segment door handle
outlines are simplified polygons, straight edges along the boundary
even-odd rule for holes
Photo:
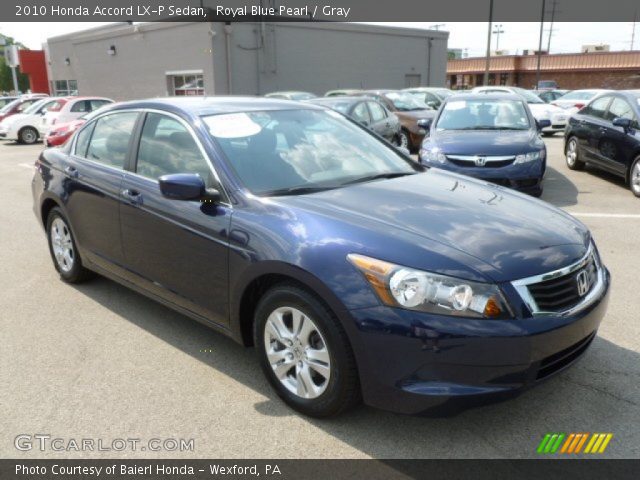
[[[142,194],[134,190],[126,189],[121,192],[123,197],[125,197],[129,202],[130,203],[134,205],[141,205],[143,200],[143,198]]]
[[[77,169],[75,167],[71,166],[67,166],[64,170],[65,173],[69,176],[73,178],[78,178],[79,174]]]

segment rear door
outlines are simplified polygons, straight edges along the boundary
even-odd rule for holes
[[[583,155],[585,160],[601,165],[605,163],[600,152],[600,145],[602,137],[608,125],[606,118],[607,110],[612,98],[608,95],[596,99],[575,115],[575,127],[574,132],[578,140],[579,147]]]
[[[132,280],[153,293],[181,307],[218,324],[228,324],[228,235],[231,217],[231,208],[225,201],[216,204],[168,199],[161,194],[158,182],[159,176],[177,173],[197,173],[204,179],[207,186],[221,189],[209,160],[199,141],[187,122],[173,115],[149,111],[145,117],[134,162],[125,176],[122,186],[121,225],[126,264],[133,276]]]
[[[631,105],[623,98],[615,96],[610,105],[606,116],[607,124],[606,130],[603,132],[600,144],[600,152],[609,170],[620,175],[625,175],[633,160],[638,144],[638,140],[635,136],[635,133],[626,133],[622,127],[614,126],[612,122],[616,118],[622,118],[629,119],[632,123],[632,128],[636,131],[639,127],[639,123],[637,118]]]
[[[365,126],[371,128],[371,117],[365,101],[360,101],[354,105],[351,111],[351,117],[358,122]]]
[[[391,141],[396,133],[393,129],[391,119],[387,111],[382,105],[375,101],[368,101],[367,104],[371,118],[371,128],[377,133],[384,138]]]
[[[120,191],[125,166],[130,154],[134,129],[139,116],[139,112],[115,112],[103,116],[88,124],[78,133],[64,169],[67,197],[66,208],[76,239],[85,257],[90,261],[102,267],[112,271],[123,262],[123,254],[121,242],[119,213]]]

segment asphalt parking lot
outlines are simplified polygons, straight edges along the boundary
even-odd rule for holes
[[[0,456],[6,458],[80,457],[91,458],[139,457],[268,458],[507,458],[535,457],[538,443],[546,432],[611,432],[614,436],[602,458],[640,458],[640,336],[638,274],[640,270],[640,199],[636,199],[619,179],[597,171],[571,172],[564,165],[561,136],[546,140],[550,151],[543,198],[577,216],[592,230],[604,261],[614,276],[608,313],[590,350],[574,367],[514,400],[467,411],[451,418],[420,418],[397,415],[363,407],[338,418],[322,421],[302,417],[285,406],[269,388],[252,353],[228,339],[140,295],[103,278],[75,287],[61,282],[52,265],[43,231],[33,215],[30,187],[34,160],[43,145],[25,146],[0,142],[0,339],[0,407],[1,421]],[[16,451],[13,439],[20,434],[45,434],[65,438],[194,438],[194,451],[54,452]]]

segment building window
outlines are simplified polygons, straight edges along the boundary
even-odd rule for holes
[[[56,80],[54,83],[54,92],[55,96],[77,96],[78,92],[77,81],[75,80]]]
[[[508,73],[501,73],[500,76],[500,85],[504,86],[508,85]]]
[[[172,95],[177,96],[182,96],[205,95],[203,75],[199,74],[186,74],[184,75],[181,74],[177,75],[170,75],[169,84],[172,89]]]

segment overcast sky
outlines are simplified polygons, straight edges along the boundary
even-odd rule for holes
[[[578,52],[583,44],[610,44],[612,50],[629,50],[631,46],[631,38],[633,27],[632,22],[604,23],[574,23],[554,23],[551,45],[551,53]],[[0,23],[0,33],[14,37],[31,49],[39,49],[44,41],[49,37],[103,25],[99,23],[64,22],[54,23]],[[468,56],[483,56],[486,48],[487,22],[460,22],[454,23],[430,22],[428,23],[389,23],[389,25],[411,27],[426,28],[441,23],[445,24],[438,29],[450,31],[449,48],[468,48]],[[500,49],[508,49],[512,54],[521,53],[523,49],[537,49],[540,24],[535,22],[502,22],[502,33],[499,40]],[[636,26],[636,35],[634,48],[640,50],[640,22]],[[545,22],[545,31],[543,39],[543,47],[547,45],[549,24]],[[496,45],[496,35],[492,35],[492,51]]]

